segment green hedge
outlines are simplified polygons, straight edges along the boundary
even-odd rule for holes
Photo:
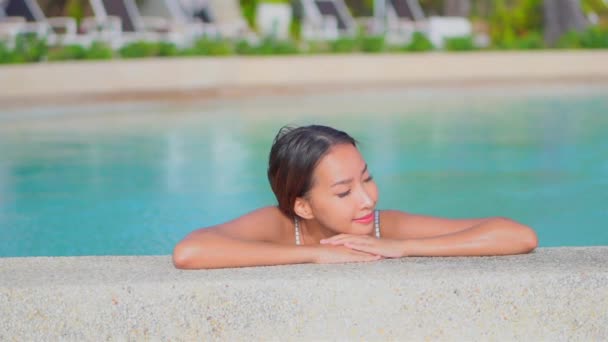
[[[431,41],[423,34],[419,32],[415,32],[413,35],[410,43],[404,47],[404,51],[415,52],[421,52],[434,50],[435,48]]]
[[[361,35],[353,37],[344,37],[331,41],[325,43],[321,42],[314,42],[309,44],[309,52],[314,53],[337,53],[335,54],[360,52],[369,53],[376,53],[390,51],[387,47],[383,36],[368,36]]]
[[[469,51],[477,49],[474,44],[473,37],[469,36],[461,36],[463,37],[458,37],[446,38],[444,41],[445,46],[445,50],[450,51]]]
[[[49,47],[44,39],[40,39],[33,35],[23,35],[18,37],[10,48],[6,43],[0,42],[0,64],[40,62],[40,61],[93,60],[120,58],[175,57],[186,56],[212,56],[255,55],[261,56],[330,53],[342,54],[351,53],[369,53],[388,52],[392,53],[430,51],[436,49],[423,33],[415,33],[408,44],[401,46],[388,46],[382,36],[360,36],[341,38],[333,41],[317,42],[278,41],[271,39],[265,39],[254,45],[244,41],[217,40],[208,38],[199,40],[187,48],[179,48],[174,44],[166,42],[134,42],[114,51],[106,44],[97,41],[88,47],[73,45]],[[558,44],[558,48],[587,48],[591,49],[608,48],[608,29],[593,27],[581,33],[571,32],[563,36]],[[541,33],[531,32],[499,45],[495,45],[491,48],[515,50],[526,50],[546,48]],[[477,50],[471,36],[445,39],[445,51],[466,51]]]
[[[287,55],[296,54],[300,53],[300,49],[293,42],[289,41],[280,41],[268,38],[263,40],[257,45],[253,45],[245,41],[237,42],[237,46],[236,53],[242,55]]]
[[[530,32],[520,36],[514,38],[510,40],[495,44],[494,48],[501,50],[533,50],[546,48],[546,46],[542,34],[539,32]]]
[[[558,42],[557,47],[560,48],[566,48],[571,49],[580,48],[595,49],[608,48],[608,28],[592,27],[581,33],[570,32],[563,36]]]
[[[187,48],[178,53],[178,55],[189,56],[225,56],[234,54],[234,46],[229,41],[219,40],[214,40],[205,38],[197,41],[189,48]]]
[[[21,35],[16,38],[13,48],[8,48],[4,43],[0,47],[0,63],[21,63],[38,62],[44,60],[48,52],[48,48],[45,40],[37,38],[34,34],[28,34],[26,35]]]
[[[54,47],[49,49],[47,57],[49,61],[78,60],[105,60],[114,58],[114,51],[106,44],[98,42],[94,42],[89,48],[78,45],[70,45],[59,47]]]

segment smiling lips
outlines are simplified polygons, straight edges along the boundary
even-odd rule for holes
[[[372,211],[371,213],[363,217],[362,217],[352,220],[358,223],[366,224],[372,222],[374,217],[374,216]]]

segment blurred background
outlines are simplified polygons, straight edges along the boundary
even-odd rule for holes
[[[497,50],[529,50],[549,48],[608,48],[608,6],[605,0],[318,0],[39,0],[1,0],[0,5],[0,63],[14,63],[53,60],[133,58],[145,57],[255,55],[364,52],[369,53],[390,52]]]

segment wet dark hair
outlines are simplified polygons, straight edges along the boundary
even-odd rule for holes
[[[297,197],[302,197],[306,195],[313,185],[313,171],[323,156],[325,156],[334,145],[343,144],[350,144],[356,147],[356,140],[346,133],[327,126],[316,125],[293,127],[286,126],[280,129],[275,138],[271,147],[267,174],[272,189],[277,199],[279,209],[289,217],[295,217],[294,206]]]

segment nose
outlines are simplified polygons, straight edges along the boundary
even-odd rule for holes
[[[360,203],[361,207],[366,209],[369,208],[373,208],[374,204],[374,201],[370,195],[363,186],[360,189],[360,194],[359,199],[360,197]]]

